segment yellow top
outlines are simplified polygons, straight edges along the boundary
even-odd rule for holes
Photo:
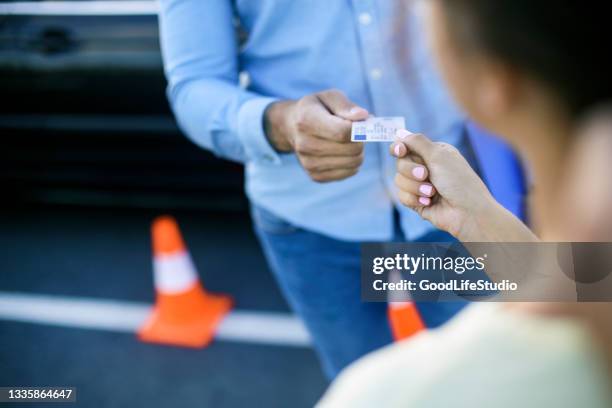
[[[608,375],[587,331],[574,321],[524,315],[503,308],[501,304],[473,304],[442,328],[424,333],[403,342],[392,345],[366,356],[343,371],[318,404],[318,408],[337,407],[391,407],[503,407],[608,408],[612,407]]]

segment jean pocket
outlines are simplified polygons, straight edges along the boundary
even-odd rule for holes
[[[284,220],[267,210],[255,205],[251,205],[251,214],[255,227],[265,233],[274,234],[288,234],[296,232],[300,229],[292,224]]]

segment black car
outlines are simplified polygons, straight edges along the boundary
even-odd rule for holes
[[[156,1],[66,1],[8,2],[0,0],[0,124],[1,148],[0,181],[7,197],[20,201],[149,207],[181,207],[239,209],[246,207],[242,189],[242,168],[238,165],[221,160],[195,146],[181,134],[171,114],[167,100],[158,37]]]

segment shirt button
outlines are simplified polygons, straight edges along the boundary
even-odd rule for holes
[[[371,14],[364,12],[365,13],[361,13],[358,18],[359,22],[363,25],[368,25],[372,22],[372,18]]]
[[[378,68],[375,68],[370,71],[370,75],[373,80],[379,80],[382,76],[382,70]]]
[[[268,154],[264,154],[263,157],[264,161],[269,162],[273,162],[274,158],[270,155]]]

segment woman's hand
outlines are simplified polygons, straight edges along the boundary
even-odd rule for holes
[[[446,231],[462,241],[531,241],[536,238],[522,223],[495,201],[484,183],[457,149],[450,144],[433,142],[425,136],[401,130],[397,133],[398,139],[391,147],[391,154],[398,157],[397,172],[395,183],[399,190],[399,198],[402,203],[415,211],[438,228]]]

